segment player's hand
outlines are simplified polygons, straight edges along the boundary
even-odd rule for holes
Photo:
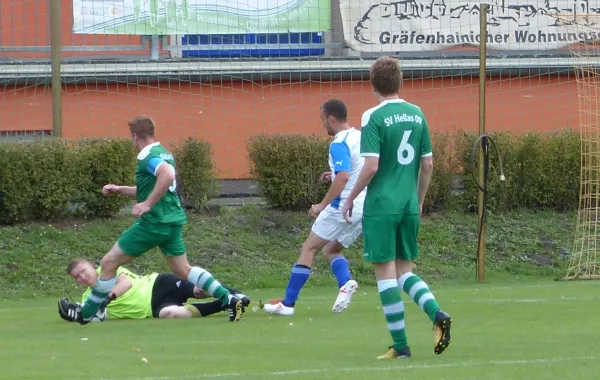
[[[323,173],[322,173],[319,179],[320,179],[320,181],[327,183],[331,182],[331,171],[327,171]]]
[[[132,212],[133,216],[138,217],[140,217],[152,209],[144,202],[140,202],[142,203],[138,203],[133,207]]]
[[[342,214],[345,220],[348,224],[352,224],[351,218],[354,205],[353,199],[348,198],[344,203],[344,205],[342,208]]]
[[[313,204],[309,211],[309,215],[316,218],[324,209],[326,207],[321,204],[315,204],[314,206]]]
[[[119,190],[119,186],[112,184],[106,184],[102,189],[102,194],[105,196],[109,196],[115,194],[117,194]]]

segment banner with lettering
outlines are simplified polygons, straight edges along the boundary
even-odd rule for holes
[[[433,51],[463,45],[480,45],[480,2],[461,0],[393,0],[385,3],[372,0],[339,0],[346,43],[355,51],[370,52]],[[550,50],[565,47],[581,39],[598,39],[600,35],[600,0],[491,0],[489,4],[487,45],[489,49],[508,50]],[[578,17],[577,23],[589,26],[582,28],[568,28],[569,21],[575,14],[595,15],[587,18]],[[558,19],[552,15],[562,15]]]
[[[329,30],[331,22],[331,0],[156,0],[73,0],[73,34],[136,34],[140,35],[211,34],[280,33],[323,32]]]

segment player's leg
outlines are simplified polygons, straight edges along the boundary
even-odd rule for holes
[[[223,311],[222,304],[217,300],[211,302],[181,305],[170,305],[161,308],[156,318],[164,319],[181,318],[193,318],[204,317],[218,313]]]
[[[165,237],[151,231],[145,225],[136,222],[122,234],[118,241],[114,244],[112,248],[103,258],[101,262],[101,271],[98,280],[87,298],[84,302],[81,308],[80,322],[85,323],[89,322],[97,311],[100,305],[106,298],[116,283],[116,274],[119,267],[133,261],[136,257],[141,255],[161,242]]]
[[[330,264],[331,270],[337,281],[339,289],[338,295],[331,310],[335,313],[343,312],[349,305],[354,294],[358,288],[358,283],[353,279],[349,269],[349,265],[347,260],[340,252],[345,248],[349,248],[357,239],[362,231],[362,213],[353,213],[352,218],[352,224],[348,224],[344,219],[339,211],[338,222],[339,229],[335,236],[335,240],[327,244],[323,250],[325,257]]]
[[[285,292],[285,298],[282,300],[263,305],[263,311],[280,315],[290,316],[294,314],[294,307],[296,302],[303,287],[306,283],[311,275],[312,265],[317,252],[321,250],[328,242],[311,231],[302,246],[300,254],[296,262],[292,267],[291,272]]]
[[[159,276],[166,276],[169,284],[164,288],[170,289],[171,297],[172,299],[177,301],[178,304],[184,304],[190,299],[203,299],[211,297],[207,292],[193,284],[187,280],[182,280],[178,277],[172,274],[162,274]],[[250,298],[238,290],[225,285],[223,285],[230,293],[242,301],[243,306],[247,307],[251,302]]]
[[[420,277],[413,273],[412,267],[413,261],[417,259],[419,255],[417,238],[419,226],[419,215],[405,215],[397,231],[397,248],[398,256],[396,262],[396,270],[398,277],[398,285],[428,316],[431,321],[434,325],[436,332],[436,339],[434,349],[435,354],[441,354],[447,347],[450,343],[450,336],[451,318],[447,313],[443,312],[433,294],[426,283]]]
[[[341,253],[344,247],[339,241],[332,241],[323,248],[323,253],[327,261],[329,262],[332,273],[336,279],[339,288],[338,295],[335,300],[331,311],[335,313],[340,313],[347,309],[351,301],[352,297],[358,288],[358,283],[353,279],[349,269],[349,265],[347,260]]]
[[[398,286],[395,265],[396,248],[395,237],[394,218],[387,216],[366,216],[363,220],[363,227],[364,259],[374,265],[378,291],[380,300],[387,324],[393,343],[385,354],[378,357],[380,359],[410,358],[411,354],[405,330],[404,311],[404,306],[401,296],[401,291]]]
[[[239,320],[243,311],[242,301],[233,295],[217,280],[206,270],[200,267],[190,265],[187,258],[185,244],[183,240],[182,230],[183,226],[175,224],[172,228],[170,237],[166,242],[160,245],[164,257],[172,272],[179,278],[190,282],[203,290],[211,296],[220,300],[223,306],[226,306],[229,310],[230,321],[234,322]]]

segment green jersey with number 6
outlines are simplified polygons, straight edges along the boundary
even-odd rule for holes
[[[426,120],[422,110],[417,106],[401,99],[384,101],[379,105],[368,110],[362,115],[361,152],[362,157],[379,157],[379,163],[377,172],[368,186],[363,212],[363,216],[386,215],[419,214],[419,205],[417,188],[421,157],[432,156],[432,150],[431,141]]]
[[[137,157],[137,166],[135,176],[135,183],[137,187],[137,203],[144,202],[153,191],[156,184],[156,176],[159,168],[163,165],[168,165],[173,170],[175,170],[175,163],[172,154],[158,142],[156,142],[147,146],[141,150]],[[157,224],[185,224],[187,221],[187,217],[176,191],[176,179],[163,196],[153,207],[150,211],[142,215],[141,219],[146,222]]]

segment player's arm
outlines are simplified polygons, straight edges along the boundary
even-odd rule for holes
[[[146,169],[156,177],[156,183],[152,192],[144,202],[151,209],[166,193],[175,180],[175,168],[165,161],[155,156],[154,158],[150,159]]]
[[[376,123],[371,119],[370,114],[365,113],[362,118],[361,143],[361,155],[365,159],[364,164],[361,170],[358,178],[348,198],[354,200],[368,185],[378,171],[379,157],[381,146],[381,142],[379,129]]]
[[[419,174],[418,179],[418,187],[417,189],[420,209],[422,208],[424,201],[430,182],[433,171],[433,160],[432,145],[428,126],[425,118],[423,114],[423,131],[420,150],[421,150],[421,157]]]
[[[349,179],[350,175],[349,173],[351,168],[351,158],[349,149],[347,145],[343,143],[332,143],[330,147],[330,153],[334,166],[333,170],[335,174],[334,180],[331,184],[328,191],[320,204],[324,208],[340,195]]]
[[[131,281],[128,279],[125,273],[121,273],[117,278],[115,286],[111,292],[109,293],[109,297],[115,299],[113,298],[117,298],[121,296],[131,289],[132,285]]]
[[[118,193],[123,196],[134,197],[136,197],[137,189],[137,187],[135,186],[118,186]]]

